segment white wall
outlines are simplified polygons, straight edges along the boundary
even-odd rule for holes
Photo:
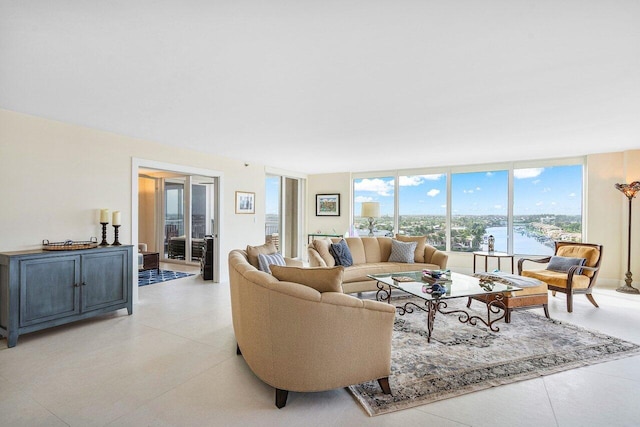
[[[132,157],[191,167],[223,171],[223,228],[221,232],[221,281],[227,278],[227,253],[234,248],[244,248],[249,243],[257,244],[264,240],[264,190],[265,174],[263,165],[244,166],[244,162],[172,147],[129,137],[35,117],[0,109],[0,198],[2,205],[0,212],[0,251],[9,251],[40,248],[42,240],[58,241],[67,239],[86,240],[93,236],[100,238],[101,230],[98,220],[98,209],[103,208],[122,211],[122,226],[120,230],[120,241],[125,244],[137,243],[138,236],[132,236],[132,177]],[[236,215],[234,211],[234,194],[236,190],[256,192],[256,215]],[[113,228],[108,226],[108,241],[113,241]]]

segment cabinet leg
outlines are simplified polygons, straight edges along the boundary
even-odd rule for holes
[[[16,346],[17,345],[18,335],[17,333],[12,333],[10,332],[8,337],[7,338],[7,344],[8,348],[11,348]]]

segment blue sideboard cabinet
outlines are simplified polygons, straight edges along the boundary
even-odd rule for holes
[[[133,268],[131,245],[123,245],[71,251],[54,251],[32,250],[0,253],[0,334],[8,339],[8,347],[16,346],[19,335],[91,317],[125,307],[130,315],[132,311]]]

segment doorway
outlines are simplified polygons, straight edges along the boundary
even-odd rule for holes
[[[162,262],[198,265],[201,255],[202,241],[206,237],[213,246],[213,282],[220,282],[220,231],[222,226],[221,207],[221,191],[223,175],[221,171],[210,170],[134,158],[132,162],[132,235],[131,240],[134,244],[145,243],[149,251],[159,252]],[[134,301],[137,301],[137,285],[134,289]],[[134,262],[134,272],[137,268],[137,258]]]

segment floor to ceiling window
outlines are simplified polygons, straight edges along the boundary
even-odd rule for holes
[[[360,236],[368,235],[368,218],[362,216],[363,204],[378,203],[379,211],[374,234],[378,236],[392,236],[395,230],[404,235],[427,235],[428,243],[442,250],[469,252],[487,249],[488,236],[495,237],[495,251],[535,255],[548,255],[553,253],[554,241],[582,241],[583,175],[583,158],[496,165],[484,167],[477,165],[466,169],[459,167],[431,172],[427,170],[410,173],[356,174],[353,180],[353,222]]]
[[[370,234],[369,223],[369,218],[373,218],[374,223],[373,234],[376,236],[393,236],[396,230],[395,217],[395,177],[391,176],[379,176],[381,177],[362,178],[353,180],[354,208],[354,225],[359,236],[366,236]],[[374,216],[368,216],[375,212]]]
[[[399,201],[398,206],[399,216],[398,220],[399,226],[399,234],[410,236],[426,235],[429,244],[441,250],[446,250],[447,181],[446,174],[431,174],[429,175],[399,175]]]
[[[304,245],[302,241],[303,196],[305,179],[281,175],[267,174],[265,181],[265,242],[274,242],[279,252],[286,257],[297,258],[302,256],[301,252]]]

